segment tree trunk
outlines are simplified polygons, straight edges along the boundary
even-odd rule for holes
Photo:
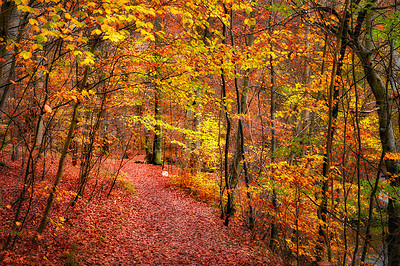
[[[358,55],[362,62],[363,63],[364,73],[367,79],[368,83],[372,90],[378,106],[379,130],[379,134],[383,151],[386,153],[395,153],[397,152],[395,135],[394,134],[391,115],[392,115],[390,95],[384,83],[374,67],[374,63],[370,60],[372,55],[364,50],[359,50]],[[389,266],[400,265],[400,207],[398,198],[389,198],[389,203],[388,210],[389,216],[388,225],[389,229],[388,244],[388,258]],[[400,178],[398,177],[400,166],[398,161],[386,159],[385,162],[386,170],[389,178],[392,177],[391,187],[400,188]]]
[[[156,165],[162,165],[162,128],[160,124],[162,120],[162,108],[161,104],[162,98],[162,93],[159,87],[155,84],[155,110],[154,108],[155,114],[155,118],[156,122],[155,129],[155,134],[153,142],[153,150],[152,163]],[[157,31],[161,31],[162,29],[161,24],[158,18],[154,21],[154,26]],[[156,48],[160,46],[160,41],[158,36],[156,34],[155,44]],[[156,53],[155,56],[156,62],[160,56]],[[157,76],[161,75],[157,72]],[[156,71],[159,72],[158,68]]]
[[[74,106],[71,118],[68,134],[65,140],[63,148],[60,156],[58,168],[56,176],[49,196],[47,202],[45,209],[43,213],[41,221],[35,234],[33,240],[37,240],[38,235],[42,234],[47,224],[48,217],[50,213],[59,184],[61,180],[64,169],[65,162],[67,157],[70,145],[73,138],[78,121],[78,114],[79,108],[81,104],[78,99]],[[89,75],[90,66],[86,66],[84,72],[83,78],[78,86],[80,92],[85,88]],[[98,42],[98,39],[94,40],[94,41],[90,50],[93,54]]]
[[[197,137],[193,137],[193,139],[189,139],[188,147],[189,146],[190,147],[189,152],[189,170],[192,175],[196,174],[198,171],[199,167],[198,148],[199,148],[197,144]],[[198,126],[198,115],[196,111],[189,110],[188,113],[189,127],[192,131],[193,132],[197,132]],[[192,108],[195,110],[197,109],[196,104],[196,100],[194,100],[192,104]]]
[[[16,62],[16,56],[15,51],[8,51],[7,48],[8,44],[5,42],[10,39],[18,43],[23,30],[22,27],[18,30],[19,28],[15,26],[20,24],[20,12],[16,10],[15,1],[6,1],[1,5],[0,22],[0,42],[5,44],[0,44],[0,59],[3,59],[0,62],[0,82],[2,93],[0,99],[0,110],[3,111],[7,99],[11,88],[10,81],[14,73]],[[15,28],[12,30],[10,30],[11,23]]]
[[[273,164],[277,161],[275,156],[277,142],[275,125],[276,113],[276,74],[275,67],[273,63],[273,59],[271,55],[269,59],[270,69],[270,76],[271,74],[270,80],[271,84],[270,93],[271,94],[270,99],[270,121],[271,137],[270,142],[271,164]],[[271,232],[269,246],[273,251],[276,248],[278,239],[278,225],[273,219],[271,225]],[[275,187],[272,187],[272,196],[271,200],[274,211],[278,211],[278,206],[277,195]],[[272,19],[272,15],[268,23],[270,27],[269,34],[273,34]],[[275,174],[275,168],[273,168],[271,173]],[[272,0],[269,4],[274,5],[274,1]],[[273,52],[273,47],[272,42],[270,48]]]
[[[161,93],[160,89],[156,87],[155,90],[155,120],[156,118],[155,134],[153,144],[153,158],[152,163],[156,165],[161,165],[162,163],[162,129],[160,123],[162,119],[161,100]]]
[[[327,225],[328,209],[328,204],[329,182],[331,182],[329,173],[331,164],[333,135],[334,137],[336,119],[338,118],[339,96],[340,87],[336,84],[341,84],[336,80],[341,77],[343,62],[345,56],[347,45],[348,45],[345,33],[348,27],[349,20],[348,8],[349,4],[349,0],[344,3],[343,19],[340,23],[340,28],[336,38],[336,47],[334,53],[334,59],[329,90],[328,103],[329,108],[326,147],[324,158],[322,173],[325,179],[322,183],[322,199],[317,211],[318,218],[320,222],[318,233],[321,239],[317,245],[317,255],[316,260],[320,262],[323,258],[324,248],[320,242],[323,241],[327,249],[328,260],[332,261],[332,253]]]
[[[78,120],[78,110],[80,106],[80,102],[79,101],[75,103],[72,115],[68,134],[64,144],[63,150],[62,150],[59,162],[58,170],[56,175],[55,180],[48,198],[46,207],[43,213],[41,221],[39,226],[37,230],[37,234],[42,234],[47,224],[48,217],[50,213],[54,200],[55,195],[63,173],[65,163],[69,148],[71,142],[73,137]],[[35,239],[38,237],[35,235]]]
[[[225,183],[225,187],[227,191],[228,196],[226,206],[226,210],[223,205],[222,200],[223,190],[221,193],[221,218],[225,220],[224,224],[227,226],[229,222],[229,218],[233,210],[230,209],[232,205],[232,198],[228,195],[233,192],[230,190],[231,184],[230,185],[229,168],[229,152],[231,136],[231,121],[228,110],[227,97],[227,87],[225,73],[224,69],[221,68],[221,99],[222,107],[226,122],[225,144],[224,155],[224,162],[223,167]],[[223,23],[222,27],[223,37],[222,43],[226,46],[227,40],[227,26]],[[224,9],[226,15],[227,13],[227,9],[224,3]],[[220,63],[223,64],[223,62]]]
[[[229,222],[229,217],[235,213],[235,193],[242,171],[244,172],[245,183],[248,189],[250,181],[247,165],[245,154],[244,136],[244,121],[243,116],[247,111],[247,100],[250,89],[249,83],[250,69],[246,69],[243,74],[242,85],[241,90],[239,87],[239,79],[237,78],[239,70],[237,65],[235,64],[234,72],[235,76],[234,80],[236,95],[237,111],[238,117],[239,115],[236,137],[236,145],[234,158],[230,170],[229,177],[229,182],[227,182],[227,195],[228,199],[226,207],[226,212],[225,225],[227,226]],[[253,229],[254,225],[253,209],[250,203],[251,196],[249,191],[245,194],[249,200],[249,209],[247,215],[247,226]],[[246,42],[246,46],[249,47],[253,46],[254,42],[254,31],[255,25],[252,25],[249,30]],[[231,47],[235,47],[235,42],[232,28],[230,28]],[[252,11],[249,16],[253,20],[255,16],[255,11]],[[231,9],[231,20],[231,24],[233,20],[233,12]]]
[[[5,71],[4,67],[5,69],[7,59],[9,59],[11,54],[7,50],[7,45],[6,40],[12,38],[12,36],[10,36],[10,30],[9,32],[10,25],[13,21],[13,17],[12,15],[15,9],[15,2],[13,1],[6,1],[1,5],[0,20],[0,58],[3,59],[3,62],[0,62],[0,78],[3,83],[3,77],[7,75],[2,74],[7,71]]]
[[[150,140],[150,130],[145,127],[144,130],[145,138],[144,136],[145,156],[145,163],[151,163],[153,160],[153,155]]]
[[[392,102],[388,88],[385,85],[382,79],[379,75],[374,62],[372,52],[373,52],[372,29],[372,16],[371,12],[367,12],[366,19],[366,30],[368,34],[365,41],[365,47],[359,42],[354,43],[354,49],[361,61],[363,65],[364,74],[376,100],[376,104],[379,108],[377,112],[379,120],[379,132],[383,153],[397,153],[396,141],[393,129],[392,118]],[[388,249],[388,265],[391,266],[400,265],[400,209],[399,198],[389,198],[388,213],[388,225],[389,233],[387,241]],[[392,180],[391,185],[395,188],[400,188],[400,178],[398,175],[400,171],[400,165],[398,161],[394,160],[385,159],[385,164],[388,177]]]

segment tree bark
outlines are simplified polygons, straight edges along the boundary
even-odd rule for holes
[[[15,68],[16,64],[16,58],[15,51],[7,51],[7,45],[6,41],[10,39],[14,40],[17,44],[19,42],[19,38],[22,33],[23,28],[16,30],[19,28],[14,26],[20,24],[20,16],[19,11],[16,10],[15,1],[6,1],[1,5],[0,22],[0,59],[2,59],[2,62],[0,62],[0,84],[2,91],[0,99],[0,111],[4,111],[4,107],[10,91],[10,81],[14,73]],[[11,23],[15,28],[14,30],[10,30]]]
[[[249,91],[250,91],[249,82],[250,69],[245,70],[241,90],[239,87],[239,81],[237,77],[238,71],[236,63],[234,72],[235,76],[234,81],[236,93],[237,113],[239,115],[237,132],[236,135],[236,143],[235,154],[229,173],[227,185],[227,195],[228,199],[226,207],[225,225],[229,225],[229,217],[235,213],[235,194],[234,190],[236,190],[242,171],[244,171],[244,176],[247,189],[250,181],[245,155],[244,134],[244,121],[243,116],[246,112],[247,104],[247,99]],[[250,34],[248,34],[246,46],[249,47],[253,46],[254,42],[254,24],[249,28]],[[253,229],[254,226],[253,208],[249,204],[248,221],[248,226]],[[231,44],[233,48],[235,44],[234,36],[231,27],[230,32]],[[255,13],[253,10],[250,14],[250,18],[255,18]],[[250,199],[251,195],[247,191],[247,198]],[[233,11],[231,11],[231,21],[233,18]],[[227,14],[226,7],[225,10]]]
[[[162,107],[161,103],[162,99],[162,94],[161,89],[157,86],[159,85],[155,84],[155,99],[154,97],[155,104],[155,108],[154,106],[156,124],[155,127],[155,134],[153,142],[153,152],[152,163],[156,165],[161,165],[162,163],[162,128],[160,124],[162,120]],[[157,18],[154,23],[154,26],[157,31],[161,31],[162,28],[159,19]],[[156,48],[160,46],[160,41],[158,36],[156,34],[155,46]],[[156,54],[155,55],[156,60],[158,60],[159,56],[160,55]],[[157,73],[158,76],[161,73]],[[156,71],[159,72],[158,68]]]
[[[331,164],[333,135],[334,137],[336,119],[337,119],[339,111],[339,93],[340,89],[337,84],[341,83],[336,80],[341,77],[343,62],[345,55],[347,46],[346,31],[348,27],[348,23],[349,15],[347,11],[349,4],[349,0],[346,0],[343,14],[343,18],[340,24],[339,32],[336,37],[336,47],[334,53],[334,59],[329,90],[328,103],[329,110],[328,117],[328,122],[326,146],[322,171],[322,175],[326,178],[322,183],[322,200],[318,208],[317,213],[320,223],[318,232],[320,237],[324,242],[327,249],[328,260],[332,261],[332,253],[328,231],[327,223],[328,213],[328,198],[330,177],[329,173]],[[323,258],[324,249],[320,243],[317,247],[317,261],[321,261]]]
[[[379,129],[379,134],[383,151],[386,153],[395,153],[397,152],[395,135],[394,134],[392,120],[391,100],[387,88],[379,75],[372,60],[372,54],[359,46],[358,55],[363,64],[364,73],[367,79],[369,85],[374,95],[378,107]],[[388,244],[388,266],[400,265],[400,206],[398,198],[389,198],[388,212],[389,216],[388,225],[389,229]],[[398,188],[400,187],[400,179],[398,175],[399,173],[400,165],[398,161],[386,159],[385,164],[388,177],[392,179],[391,186]]]
[[[366,23],[366,29],[367,35],[364,46],[358,41],[354,41],[354,50],[361,61],[366,78],[375,98],[378,107],[379,129],[379,134],[383,153],[397,153],[396,141],[393,128],[392,117],[392,101],[388,88],[379,74],[373,59],[372,20],[372,14],[368,10],[365,17]],[[388,266],[400,265],[400,209],[399,198],[389,198],[388,213],[388,225],[389,233],[387,241],[388,249]],[[388,177],[391,181],[391,186],[395,188],[400,188],[400,178],[398,175],[400,172],[400,163],[396,160],[385,159],[385,164]]]
[[[161,165],[162,163],[162,129],[160,123],[162,119],[161,98],[161,92],[160,90],[157,86],[155,89],[155,118],[156,122],[155,129],[155,134],[153,144],[153,158],[152,163],[156,165]]]
[[[48,217],[50,213],[59,184],[61,180],[64,169],[65,162],[67,157],[70,145],[73,138],[78,121],[78,114],[80,106],[81,105],[80,100],[77,100],[74,106],[72,114],[68,133],[60,156],[58,168],[54,182],[49,196],[47,202],[45,209],[43,213],[41,221],[35,234],[32,240],[37,241],[38,235],[42,234],[47,224]],[[85,88],[89,75],[90,66],[86,66],[84,71],[83,78],[78,86],[80,93]],[[97,39],[93,41],[92,46],[90,50],[93,54],[99,40]]]

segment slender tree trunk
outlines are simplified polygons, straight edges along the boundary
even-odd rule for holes
[[[154,160],[152,158],[153,156],[152,149],[150,141],[150,130],[145,127],[144,130],[145,138],[144,136],[145,154],[145,163],[150,163]]]
[[[250,79],[250,69],[245,70],[241,90],[239,87],[239,81],[237,77],[239,71],[236,64],[234,72],[235,76],[234,81],[236,93],[237,113],[239,116],[238,123],[238,127],[236,135],[236,147],[234,159],[232,163],[227,190],[228,188],[228,202],[226,208],[227,212],[226,213],[225,225],[228,225],[230,216],[235,212],[235,194],[234,190],[236,190],[242,172],[243,170],[246,186],[246,188],[249,188],[250,179],[245,155],[244,134],[244,121],[243,116],[247,111],[247,100],[250,89],[249,83]],[[253,208],[251,205],[251,194],[247,190],[246,195],[249,201],[247,217],[247,226],[253,229],[254,225]],[[255,26],[254,25],[249,28],[250,32],[247,37],[246,47],[252,47],[254,43],[254,30]],[[234,48],[235,42],[232,27],[230,31],[231,44]],[[255,18],[255,11],[250,12],[250,18]],[[233,22],[233,12],[231,9],[231,26]]]
[[[106,94],[107,93],[103,92],[101,105],[99,110],[97,114],[95,123],[88,131],[88,143],[85,143],[84,146],[85,151],[81,159],[81,164],[79,176],[79,183],[76,191],[77,195],[76,196],[71,203],[71,207],[75,204],[80,197],[82,197],[85,191],[86,185],[89,179],[89,176],[94,166],[92,161],[95,142],[97,135],[98,135],[101,121],[101,119],[105,110]],[[126,153],[126,148],[125,151]]]
[[[231,121],[228,110],[227,95],[227,87],[225,74],[223,69],[221,69],[221,100],[224,114],[226,122],[225,145],[224,154],[224,169],[225,189],[226,187],[228,198],[227,196],[226,210],[224,206],[222,206],[221,211],[222,209],[221,218],[225,220],[224,225],[228,226],[230,216],[233,210],[231,210],[232,202],[232,197],[229,195],[232,193],[231,189],[231,185],[229,175],[229,153],[231,133]],[[227,44],[227,26],[223,23],[222,27],[223,37],[222,43],[225,45]],[[225,14],[227,14],[227,9],[225,4],[223,4]],[[221,194],[221,203],[222,201],[222,193]],[[223,64],[223,62],[220,63]]]
[[[152,163],[156,165],[161,165],[162,163],[162,129],[160,123],[162,119],[161,98],[161,93],[160,89],[156,86],[155,91],[155,121],[156,119],[155,134],[153,144],[153,159]]]
[[[354,48],[363,65],[364,74],[376,100],[376,103],[379,108],[377,112],[379,120],[379,134],[383,152],[386,153],[397,153],[396,141],[393,129],[392,118],[392,102],[388,89],[379,75],[374,62],[372,53],[373,51],[373,44],[370,35],[366,39],[364,48],[358,41],[354,43]],[[389,216],[388,221],[388,225],[389,233],[387,241],[388,247],[388,265],[391,266],[400,265],[400,206],[398,198],[389,198],[388,212]],[[392,180],[391,185],[396,188],[400,188],[400,179],[398,175],[400,172],[400,166],[399,162],[395,160],[385,159],[385,164],[388,178]],[[372,19],[371,14],[367,14],[366,19],[366,30],[370,33],[372,32]]]
[[[156,165],[161,165],[162,163],[162,128],[160,124],[162,120],[162,94],[161,89],[157,86],[159,85],[155,85],[155,99],[154,97],[155,105],[154,109],[155,115],[156,124],[155,127],[155,134],[153,144],[153,154],[152,163]],[[158,31],[162,31],[161,24],[158,17],[154,23],[155,29]],[[156,34],[156,38],[155,43],[156,48],[160,46],[161,44],[159,39]],[[155,56],[157,61],[159,57],[157,53]],[[158,76],[161,73],[157,73]],[[159,71],[158,68],[157,71]]]
[[[0,22],[0,42],[5,44],[0,44],[0,59],[3,59],[0,63],[0,85],[2,90],[0,100],[0,111],[4,111],[5,104],[9,95],[11,87],[11,81],[16,65],[16,51],[8,51],[7,48],[8,44],[5,42],[10,39],[17,43],[18,43],[23,31],[23,26],[20,28],[14,26],[21,24],[20,23],[20,12],[16,10],[16,7],[14,1],[6,1],[1,5]],[[15,28],[12,30],[10,30],[11,23]]]
[[[275,67],[273,63],[273,59],[271,55],[269,59],[270,71],[270,80],[271,84],[270,93],[271,94],[270,99],[270,121],[271,137],[270,142],[271,164],[273,164],[276,162],[276,157],[275,157],[277,141],[276,134],[275,122],[276,114],[276,74]],[[278,239],[278,226],[273,218],[271,225],[271,232],[269,246],[273,251],[276,248]],[[272,202],[272,206],[275,212],[277,212],[278,208],[277,195],[275,187],[272,187],[272,196],[271,200]],[[270,28],[269,33],[272,34],[273,32],[273,27],[271,27],[272,23],[272,17],[271,15],[269,23]],[[270,4],[274,6],[274,2],[275,1],[271,0]],[[270,48],[273,52],[273,47],[272,42]],[[275,168],[272,169],[273,175],[275,172]]]
[[[42,234],[47,224],[48,217],[50,213],[54,200],[55,195],[63,173],[65,163],[69,148],[71,142],[73,137],[78,120],[78,110],[80,106],[80,102],[79,101],[75,103],[72,115],[68,134],[66,139],[64,143],[63,150],[62,150],[59,162],[58,169],[53,186],[52,187],[50,194],[48,198],[46,207],[43,213],[41,221],[39,226],[37,230],[37,234]],[[35,234],[35,239],[37,236]]]
[[[44,212],[43,212],[41,221],[39,225],[36,233],[33,239],[36,241],[38,235],[42,234],[47,224],[47,222],[54,200],[59,184],[61,180],[64,169],[65,162],[67,157],[70,145],[73,138],[78,121],[78,114],[79,108],[81,104],[78,99],[74,105],[72,115],[68,133],[60,156],[58,168],[54,182],[50,192]],[[83,77],[79,85],[79,92],[81,92],[85,87],[88,79],[90,67],[86,65],[84,72]],[[93,54],[99,39],[95,39],[90,50]]]
[[[196,102],[198,93],[198,89],[195,89],[195,98],[192,104],[191,108],[188,112],[189,128],[194,132],[196,136],[192,139],[188,145],[190,147],[189,164],[190,173],[193,175],[197,173],[199,169],[199,161],[198,154],[200,146],[199,144],[199,140],[197,136],[197,132],[199,124],[199,118],[200,114],[198,111],[198,106]]]
[[[392,119],[391,100],[387,89],[382,80],[378,74],[374,64],[371,60],[372,56],[369,52],[359,50],[358,54],[363,63],[364,73],[376,99],[376,103],[379,107],[378,111],[379,125],[379,132],[382,148],[385,153],[397,153],[396,141],[393,129]],[[389,266],[400,265],[400,205],[397,198],[389,198],[388,211],[389,215],[388,225],[389,229],[388,244],[388,250]],[[398,161],[386,159],[385,162],[388,178],[392,177],[391,187],[400,188],[400,180],[398,176],[400,166]]]
[[[2,60],[2,62],[0,62],[0,79],[2,84],[3,82],[3,77],[8,75],[3,73],[7,72],[9,71],[5,71],[7,61],[10,57],[11,55],[7,50],[7,43],[6,41],[12,37],[9,30],[10,26],[11,23],[16,22],[12,15],[14,13],[15,9],[15,2],[13,1],[4,1],[1,6],[0,19],[0,57]]]
[[[340,87],[338,86],[342,71],[343,62],[346,51],[347,43],[346,35],[344,33],[348,26],[348,15],[347,11],[349,3],[349,0],[345,1],[344,18],[341,23],[336,42],[337,44],[334,54],[334,59],[329,90],[328,101],[329,110],[328,117],[328,126],[327,133],[326,148],[323,165],[322,173],[325,178],[322,184],[322,200],[318,209],[317,214],[321,222],[319,226],[319,234],[326,246],[328,255],[328,260],[332,261],[332,251],[330,245],[330,241],[328,233],[327,221],[328,215],[328,204],[329,182],[331,182],[329,173],[332,159],[332,145],[335,129],[335,125],[339,110],[339,95]],[[323,258],[323,252],[324,248],[319,244],[317,247],[318,254],[317,255],[317,261],[321,261]],[[338,59],[338,53],[340,56]]]

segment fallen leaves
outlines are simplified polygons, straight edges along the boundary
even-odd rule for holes
[[[78,264],[89,265],[178,264],[236,265],[266,264],[266,256],[256,256],[252,247],[231,237],[233,230],[223,226],[217,209],[188,197],[185,193],[167,185],[168,176],[164,174],[160,166],[137,164],[129,161],[122,170],[126,173],[124,183],[131,183],[135,189],[135,195],[127,190],[122,183],[118,183],[108,198],[102,197],[91,202],[77,215],[71,215],[70,219],[64,216],[65,209],[69,201],[67,196],[58,201],[52,214],[53,220],[41,237],[39,245],[32,244],[27,237],[21,236],[20,240],[21,244],[13,250],[14,258],[4,251],[0,255],[0,261],[11,263],[23,262],[27,264],[41,263],[45,256],[47,264],[60,264],[72,259]],[[0,228],[6,228],[12,217],[12,209],[10,205],[12,190],[16,179],[12,176],[18,174],[18,165],[14,164],[11,175],[4,170],[0,173],[1,177],[0,183],[5,204],[9,208],[7,212],[2,212],[2,220],[0,220]],[[78,169],[68,165],[61,189],[67,195],[72,191],[76,180]],[[0,235],[0,243],[4,243],[7,230],[1,230]],[[44,197],[39,197],[37,206],[43,206]],[[78,202],[79,208],[87,202],[83,199]],[[25,230],[31,230],[36,227],[30,224]],[[49,172],[54,173],[55,164]],[[41,209],[34,210],[40,214]],[[44,181],[41,186],[47,186]]]

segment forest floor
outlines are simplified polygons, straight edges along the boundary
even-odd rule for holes
[[[32,200],[29,214],[26,220],[19,220],[25,225],[18,238],[12,251],[0,251],[0,264],[5,265],[64,265],[132,265],[136,264],[167,265],[266,265],[270,259],[267,251],[250,242],[250,236],[241,223],[233,221],[229,227],[223,226],[218,209],[193,199],[180,190],[169,185],[168,177],[162,176],[162,167],[131,162],[126,163],[122,169],[125,181],[132,183],[137,192],[133,193],[126,189],[124,183],[118,182],[108,197],[106,191],[86,205],[84,198],[77,204],[67,220],[66,210],[72,194],[74,181],[80,168],[67,165],[59,193],[51,214],[51,221],[37,244],[30,240],[40,218],[56,168],[55,160],[46,173],[47,178],[34,189],[43,195]],[[4,208],[0,208],[0,248],[4,245],[15,213],[13,202],[16,198],[15,189],[19,177],[22,173],[19,162],[7,162],[8,168],[0,168],[0,186]],[[99,181],[87,189],[95,189],[101,181]],[[24,207],[22,218],[28,207]]]

